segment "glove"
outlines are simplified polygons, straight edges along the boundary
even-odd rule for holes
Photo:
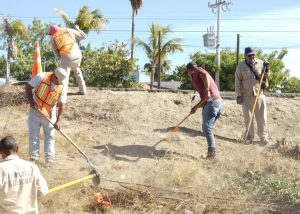
[[[79,26],[77,25],[73,26],[75,27],[75,29],[79,30]]]
[[[243,96],[238,96],[236,99],[236,103],[238,104],[242,104],[243,100]]]
[[[191,99],[191,103],[192,102],[195,100],[196,96],[195,94]]]
[[[269,70],[269,62],[268,61],[264,61],[263,64],[263,66],[266,72],[270,71]]]

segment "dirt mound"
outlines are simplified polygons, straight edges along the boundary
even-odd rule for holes
[[[180,127],[180,132],[170,132],[189,112],[192,107],[199,101],[199,96],[192,102],[193,92],[180,93],[166,92],[153,93],[148,91],[121,91],[101,90],[89,88],[87,96],[71,95],[78,88],[69,88],[70,95],[62,119],[61,130],[82,150],[101,173],[101,185],[94,188],[89,181],[52,193],[40,200],[41,213],[100,213],[105,211],[93,204],[93,194],[98,191],[109,196],[112,203],[109,213],[182,213],[185,209],[193,211],[204,209],[204,213],[269,213],[273,212],[284,213],[297,213],[297,194],[294,194],[299,186],[296,181],[300,180],[299,156],[300,128],[300,103],[298,97],[288,98],[268,97],[268,120],[271,145],[259,146],[257,135],[253,145],[244,145],[237,142],[245,130],[241,107],[232,99],[224,99],[222,116],[216,123],[215,134],[217,149],[217,159],[211,162],[206,160],[207,144],[201,129],[201,109],[187,119]],[[47,181],[50,188],[87,176],[91,169],[81,154],[60,134],[56,132],[56,159],[54,168],[49,169],[45,168],[42,149],[39,165]],[[14,101],[8,105],[0,107],[1,118],[0,123],[1,136],[12,134],[18,140],[22,157],[28,159],[28,138],[27,115],[28,103]],[[263,195],[259,191],[262,187],[256,191],[240,186],[246,172],[261,170],[261,175],[270,180],[283,177],[291,189],[279,189],[273,194],[266,190]],[[1,103],[8,103],[10,97],[24,97],[23,88],[16,91],[1,92]]]
[[[13,86],[9,86],[11,87],[0,87],[0,107],[15,106],[17,106],[27,102],[27,99],[25,95],[25,91],[24,91],[23,87],[17,86],[19,87]]]

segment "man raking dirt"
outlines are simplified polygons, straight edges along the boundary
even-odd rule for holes
[[[191,109],[191,114],[195,113],[198,108],[203,106],[202,117],[202,125],[203,133],[207,140],[208,148],[207,159],[211,159],[215,158],[216,154],[216,147],[215,140],[213,132],[214,127],[217,119],[220,117],[222,109],[222,100],[219,91],[215,82],[211,76],[206,70],[201,67],[197,67],[197,65],[193,62],[189,62],[186,67],[187,71],[187,75],[192,79],[192,83],[194,88],[200,95],[201,101]],[[204,99],[207,102],[203,103]]]

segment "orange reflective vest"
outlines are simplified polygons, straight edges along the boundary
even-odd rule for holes
[[[60,29],[62,30],[57,30],[53,36],[52,37],[53,40],[60,54],[69,54],[71,51],[73,47],[76,42],[67,29]]]
[[[63,85],[56,85],[54,89],[55,90],[51,90],[51,77],[53,74],[53,72],[46,72],[45,78],[43,80],[40,84],[38,88],[35,92],[35,97],[39,107],[44,114],[45,115],[49,118],[51,118],[51,112],[53,107],[57,104],[58,100],[60,97],[63,89]]]

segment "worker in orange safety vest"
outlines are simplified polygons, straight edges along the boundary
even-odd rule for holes
[[[68,81],[71,69],[73,72],[79,87],[79,92],[77,93],[82,95],[86,94],[86,87],[85,83],[80,66],[82,58],[81,49],[80,51],[79,42],[88,36],[75,24],[75,29],[67,28],[60,28],[56,25],[52,25],[49,30],[49,34],[51,37],[50,44],[54,53],[57,58],[60,58],[61,62],[60,67],[66,70],[68,74]]]
[[[59,68],[52,72],[44,72],[37,75],[28,82],[25,87],[25,91],[30,105],[29,112],[28,122],[29,130],[29,149],[30,157],[31,161],[37,162],[39,158],[39,148],[40,128],[42,125],[44,132],[44,150],[45,154],[46,164],[50,166],[54,162],[55,156],[55,152],[54,147],[55,143],[54,138],[54,128],[58,130],[60,129],[60,122],[62,114],[67,98],[67,91],[65,85],[66,83],[67,73],[63,68]],[[54,126],[44,117],[48,117],[54,125]],[[56,112],[56,107],[59,109]],[[38,109],[42,112],[37,111]]]

